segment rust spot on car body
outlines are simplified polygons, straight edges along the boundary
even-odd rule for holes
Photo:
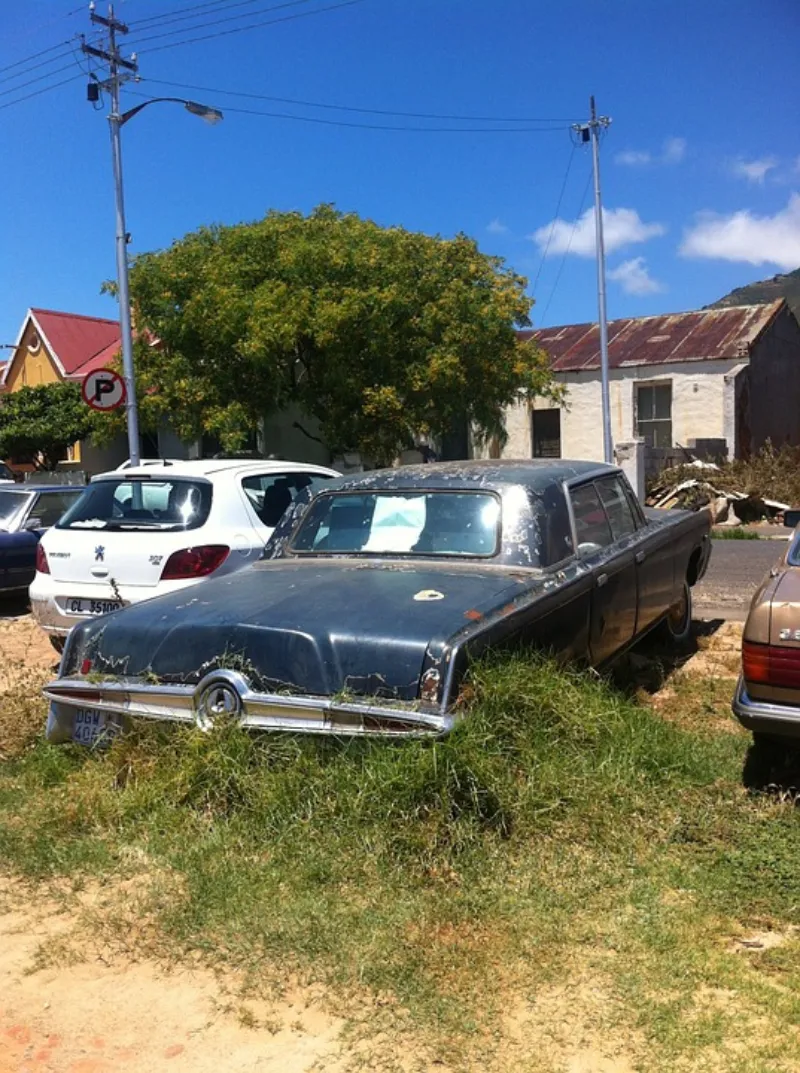
[[[473,621],[477,621],[483,618],[482,613],[474,609],[471,609],[464,612],[464,616],[468,619]]]

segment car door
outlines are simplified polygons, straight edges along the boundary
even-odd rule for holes
[[[19,522],[19,527],[9,548],[6,559],[7,569],[6,588],[23,588],[29,586],[35,576],[36,547],[43,533],[58,521],[61,516],[80,493],[81,489],[75,488],[62,491],[45,491],[35,494]]]
[[[636,557],[639,600],[637,632],[641,633],[648,629],[671,607],[676,596],[675,587],[676,579],[675,575],[676,549],[674,545],[674,530],[660,521],[652,521],[647,518],[635,500],[632,492],[626,485],[626,493],[633,506],[637,519]]]
[[[590,568],[593,578],[590,619],[590,655],[594,665],[603,663],[630,642],[635,635],[638,603],[635,552],[635,529],[630,533],[625,519],[613,509],[614,498],[612,489],[606,488],[602,481],[593,481],[570,487],[570,499],[576,534],[576,550],[584,565]]]

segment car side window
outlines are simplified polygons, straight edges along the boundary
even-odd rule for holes
[[[570,495],[575,523],[579,555],[588,555],[609,545],[614,541],[606,513],[594,483],[571,489]]]
[[[242,487],[249,502],[262,524],[270,528],[274,528],[285,512],[301,492],[308,488],[314,488],[320,483],[333,478],[323,474],[300,472],[279,473],[272,472],[268,474],[249,475],[242,479]]]
[[[617,477],[596,482],[602,503],[605,508],[611,528],[613,539],[617,540],[630,535],[636,531],[636,521],[626,494],[622,481]]]
[[[43,492],[39,495],[28,516],[40,519],[41,528],[49,528],[56,524],[69,507],[73,504],[80,493]]]

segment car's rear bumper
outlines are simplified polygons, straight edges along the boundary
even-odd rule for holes
[[[732,703],[733,712],[745,728],[755,733],[760,733],[783,737],[800,738],[800,705],[796,706],[754,699],[748,694],[744,680],[740,675]]]
[[[228,718],[249,729],[344,736],[439,736],[449,732],[458,718],[454,713],[411,705],[401,707],[384,702],[341,698],[259,693],[253,691],[245,678],[237,672],[220,670],[209,673],[198,685],[174,686],[119,679],[94,682],[84,677],[61,677],[47,685],[43,691],[50,704],[46,735],[48,740],[57,743],[72,740],[75,715],[78,709],[100,712],[118,721],[128,717],[191,724],[207,730],[216,719]]]
[[[39,626],[49,634],[57,636],[66,636],[74,625],[100,616],[84,613],[74,613],[69,611],[70,598],[101,602],[119,601],[123,607],[157,597],[167,593],[197,584],[199,579],[193,579],[161,583],[157,586],[143,586],[119,585],[112,589],[109,585],[98,585],[75,582],[56,582],[49,578],[43,582],[38,574],[28,591],[32,612]]]

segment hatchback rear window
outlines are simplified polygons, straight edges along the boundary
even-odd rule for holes
[[[212,499],[212,484],[205,480],[132,478],[121,476],[117,479],[100,480],[89,485],[80,498],[66,513],[57,525],[57,529],[90,530],[147,530],[176,531],[196,529],[203,525],[208,518]]]

